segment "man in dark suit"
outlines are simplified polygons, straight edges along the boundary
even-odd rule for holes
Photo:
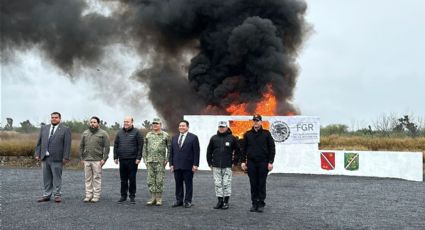
[[[61,124],[61,115],[58,111],[51,114],[51,124],[47,125],[41,127],[40,133],[35,151],[35,160],[42,160],[42,165],[44,189],[43,196],[37,202],[44,202],[49,201],[53,193],[54,197],[54,201],[58,203],[61,202],[61,195],[62,173],[63,165],[69,162],[71,146],[71,132],[69,128]]]
[[[183,206],[186,208],[190,208],[192,205],[193,177],[194,173],[197,171],[199,164],[200,149],[198,137],[192,133],[188,132],[189,126],[189,122],[185,120],[179,121],[179,134],[172,137],[171,149],[169,157],[170,170],[174,173],[176,188],[175,195],[176,193],[176,202],[171,206],[174,207]],[[183,182],[185,186],[186,194],[184,194]]]

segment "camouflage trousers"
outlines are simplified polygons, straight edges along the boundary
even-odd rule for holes
[[[221,197],[230,196],[231,194],[231,189],[232,173],[232,169],[230,168],[219,168],[213,167],[213,172],[215,188],[215,192],[217,197]]]
[[[150,192],[153,193],[162,193],[163,191],[164,180],[165,174],[165,168],[163,163],[161,162],[148,162],[147,165],[147,184]]]

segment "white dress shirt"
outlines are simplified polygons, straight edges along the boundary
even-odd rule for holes
[[[49,140],[51,136],[54,135],[55,132],[57,131],[58,125],[52,126],[54,125],[51,125],[49,131],[49,138],[48,136]],[[47,156],[49,156],[50,155],[48,151],[48,150],[47,148],[46,155]],[[53,134],[52,135],[52,130],[54,126]]]
[[[180,133],[179,140],[182,135],[183,135],[181,143],[181,146],[178,147],[182,147],[184,142],[187,135],[187,131],[186,133]]]

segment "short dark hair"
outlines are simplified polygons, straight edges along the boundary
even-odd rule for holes
[[[188,128],[189,126],[189,122],[186,120],[181,120],[179,123],[179,124],[183,122],[184,124],[185,122]]]
[[[52,111],[51,116],[54,115],[58,115],[59,117],[60,118],[61,118],[61,114],[58,112],[53,112]]]
[[[90,120],[95,119],[97,122],[98,123],[100,124],[100,119],[96,116],[92,116],[90,119]]]

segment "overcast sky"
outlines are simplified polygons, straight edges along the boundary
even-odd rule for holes
[[[310,0],[308,4],[307,21],[313,26],[313,30],[300,53],[299,58],[300,73],[295,92],[294,102],[304,115],[320,116],[322,124],[341,123],[358,128],[366,127],[383,114],[412,114],[417,117],[425,117],[425,25],[424,0],[376,0],[372,1],[360,0],[328,0],[316,1]],[[21,121],[29,119],[36,124],[49,121],[50,111],[61,111],[64,120],[87,119],[93,115],[97,115],[109,123],[116,121],[120,122],[126,114],[135,115],[136,123],[140,125],[142,121],[155,117],[156,113],[146,98],[146,91],[140,84],[128,78],[142,61],[131,49],[115,46],[107,49],[113,54],[104,59],[97,69],[82,69],[77,76],[69,76],[49,62],[37,48],[18,52],[9,62],[1,64],[1,121],[3,127],[7,117],[12,117],[17,127]],[[119,91],[122,98],[111,98],[110,90]],[[92,75],[102,75],[102,80],[90,80]],[[135,108],[134,103],[144,105]]]

